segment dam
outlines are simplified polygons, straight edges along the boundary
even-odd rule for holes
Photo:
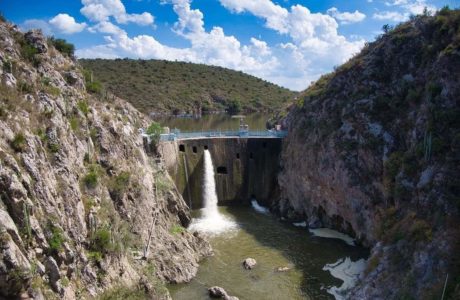
[[[167,170],[174,180],[185,201],[194,209],[203,207],[202,199],[202,175],[204,171],[204,153],[207,149],[213,158],[215,167],[216,188],[219,201],[219,205],[229,205],[247,203],[254,198],[264,205],[269,206],[272,199],[278,192],[277,176],[279,169],[279,156],[281,151],[282,139],[287,133],[279,131],[254,132],[246,131],[233,131],[217,132],[209,131],[207,132],[197,132],[171,135],[171,134],[162,135],[158,147],[158,151],[164,159]]]
[[[207,236],[217,254],[201,262],[197,277],[189,283],[167,286],[174,300],[199,299],[209,299],[206,287],[219,284],[232,294],[242,298],[261,299],[268,293],[275,299],[340,299],[342,293],[355,283],[363,267],[367,251],[355,245],[351,237],[345,242],[338,233],[327,236],[305,229],[306,224],[284,222],[272,216],[269,209],[279,196],[279,190],[277,177],[280,171],[280,155],[287,132],[278,130],[251,131],[241,128],[237,131],[208,128],[189,132],[173,131],[156,137],[155,145],[150,142],[150,137],[144,135],[144,142],[148,152],[157,156],[173,179],[177,188],[192,211],[193,220],[187,230],[197,231]],[[258,266],[249,273],[240,266],[241,259],[247,256],[257,259]]]

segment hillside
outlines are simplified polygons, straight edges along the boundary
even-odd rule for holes
[[[278,110],[292,102],[296,93],[263,80],[243,73],[220,67],[181,62],[175,62],[160,60],[143,60],[121,59],[110,60],[98,59],[91,60],[83,59],[79,61],[84,68],[93,71],[93,80],[99,80],[107,90],[128,101],[141,111],[148,114],[152,112],[175,113],[224,110],[242,111],[269,111]]]
[[[361,52],[334,72],[324,76],[302,93],[297,104],[292,106],[284,122],[289,129],[289,135],[285,142],[282,157],[283,170],[279,176],[281,199],[272,204],[282,215],[307,222],[311,227],[331,227],[350,234],[372,249],[367,268],[359,283],[351,292],[350,299],[440,299],[447,276],[447,289],[444,299],[460,299],[460,229],[460,81],[460,11],[444,8],[434,16],[424,15],[414,17],[394,28],[386,28],[387,32],[364,48]]]
[[[73,47],[62,40],[47,39],[38,31],[20,32],[16,26],[0,21],[0,256],[0,299],[96,299],[170,299],[164,282],[187,282],[197,273],[199,258],[211,254],[210,245],[198,234],[193,234],[185,230],[191,220],[190,212],[159,158],[154,159],[145,152],[142,139],[137,133],[139,128],[149,126],[144,115],[120,98],[105,103],[87,93],[81,68],[72,58]]]

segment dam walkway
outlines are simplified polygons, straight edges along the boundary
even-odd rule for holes
[[[173,132],[166,134],[160,134],[160,141],[171,141],[182,140],[210,138],[246,138],[244,139],[253,138],[276,138],[280,139],[287,136],[287,131],[276,130],[254,131],[237,130],[235,131],[208,131],[186,132],[182,132],[178,130],[174,130]]]

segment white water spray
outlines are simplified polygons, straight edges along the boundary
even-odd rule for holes
[[[201,210],[202,214],[201,218],[193,220],[190,229],[212,234],[219,234],[221,233],[237,227],[237,225],[234,221],[230,220],[221,214],[218,209],[218,199],[216,191],[216,186],[214,174],[214,168],[211,156],[209,150],[204,150],[204,173],[203,192],[204,208]]]

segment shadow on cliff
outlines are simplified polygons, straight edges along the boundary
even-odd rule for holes
[[[369,251],[364,248],[356,246],[351,246],[340,240],[315,237],[310,234],[306,228],[300,227],[296,227],[289,223],[281,221],[274,215],[266,215],[255,212],[252,207],[242,206],[228,207],[227,211],[233,216],[235,220],[245,231],[253,236],[262,246],[272,248],[280,252],[290,263],[289,267],[293,267],[299,270],[303,273],[303,277],[300,289],[304,295],[314,299],[334,299],[331,295],[325,293],[324,289],[334,286],[340,287],[342,281],[338,279],[332,278],[328,271],[323,271],[323,267],[327,264],[331,264],[336,262],[342,258],[348,257],[353,261],[369,257]],[[318,290],[324,290],[322,294]],[[276,267],[286,267],[284,266],[273,266]],[[257,257],[252,257],[257,260]]]

